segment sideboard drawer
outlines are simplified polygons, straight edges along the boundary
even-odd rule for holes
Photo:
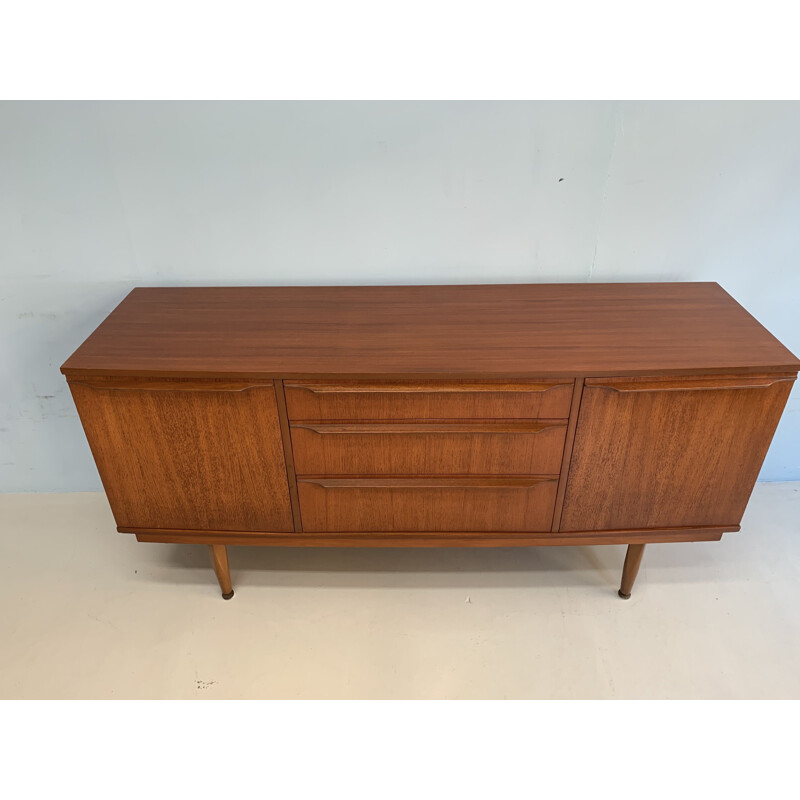
[[[301,516],[304,532],[498,532],[549,531],[552,523],[557,484],[557,478],[422,478],[299,478],[298,485]]]
[[[420,383],[408,382],[314,381],[285,381],[285,387],[288,415],[291,420],[327,420],[460,419],[553,419],[569,417],[573,381],[480,382],[461,381]]]
[[[566,421],[534,421],[521,422],[455,423],[420,422],[372,423],[293,423],[291,430],[295,469],[300,474],[323,475],[407,475],[411,474],[432,475],[551,475],[559,473],[564,446]]]

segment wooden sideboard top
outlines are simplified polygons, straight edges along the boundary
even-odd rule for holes
[[[406,286],[139,288],[132,290],[61,368],[64,374],[260,377],[351,377],[368,378],[460,377],[479,378],[776,371],[798,371],[800,361],[715,282],[687,283],[456,285]]]

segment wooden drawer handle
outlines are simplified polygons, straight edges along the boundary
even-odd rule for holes
[[[428,393],[432,394],[466,392],[472,393],[481,392],[543,392],[560,387],[571,386],[573,382],[555,383],[526,383],[522,382],[510,383],[441,383],[434,385],[427,383],[393,383],[381,384],[359,383],[305,383],[285,381],[285,388],[301,389],[316,394],[343,393]]]
[[[651,392],[682,391],[702,391],[767,388],[782,382],[791,382],[795,380],[795,375],[752,376],[722,377],[717,378],[709,377],[694,379],[631,379],[623,380],[587,379],[585,383],[586,387],[610,390],[620,393]]]
[[[393,488],[402,489],[431,488],[510,489],[526,489],[545,483],[558,481],[558,475],[542,475],[540,476],[510,477],[477,477],[473,478],[465,477],[438,478],[432,477],[351,477],[350,478],[298,476],[298,482],[311,484],[326,488]]]
[[[259,388],[266,388],[273,389],[273,382],[270,380],[263,383],[245,383],[229,381],[175,380],[164,379],[142,380],[120,379],[106,382],[98,380],[75,380],[67,381],[72,385],[82,385],[97,390],[134,391],[174,391],[197,392],[241,392]]]
[[[436,434],[469,433],[537,433],[554,428],[566,428],[567,419],[533,421],[474,423],[413,422],[405,423],[329,423],[299,422],[291,423],[291,427],[313,431],[318,434],[409,434],[413,433]]]

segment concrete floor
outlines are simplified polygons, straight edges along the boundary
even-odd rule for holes
[[[649,545],[631,601],[621,601],[616,594],[624,552],[622,546],[558,548],[391,550],[229,548],[235,598],[222,601],[204,546],[140,544],[130,535],[117,534],[103,493],[0,495],[0,698],[800,698],[800,483],[758,484],[739,534],[726,534],[721,542]]]

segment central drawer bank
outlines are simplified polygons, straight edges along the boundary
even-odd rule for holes
[[[479,546],[629,544],[619,595],[629,597],[646,542],[710,541],[737,529],[797,373],[797,359],[715,283],[481,285],[477,286],[148,288],[134,289],[63,366],[118,527],[143,542],[208,543],[224,597],[233,596],[225,545],[344,546]]]

